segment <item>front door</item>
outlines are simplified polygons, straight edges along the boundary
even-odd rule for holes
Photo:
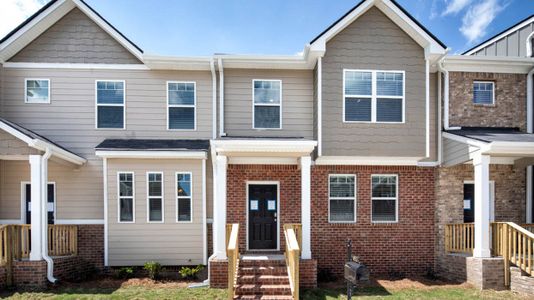
[[[54,213],[55,191],[55,185],[52,183],[48,183],[48,199],[47,208],[48,224],[54,224]],[[31,224],[31,184],[24,184],[25,203],[26,211],[26,224]]]
[[[474,221],[475,195],[475,187],[473,183],[467,182],[464,185],[464,223],[473,223]],[[494,201],[494,182],[490,180],[490,222],[494,221],[495,212]]]
[[[278,234],[277,218],[278,200],[278,186],[275,184],[250,184],[248,190],[248,204],[249,222],[248,226],[249,242],[249,250],[277,250]]]

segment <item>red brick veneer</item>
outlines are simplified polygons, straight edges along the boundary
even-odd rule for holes
[[[6,273],[6,269],[4,267],[0,267],[0,288],[2,288],[6,286],[7,282]]]
[[[317,260],[313,259],[309,259],[307,260],[301,260],[299,266],[299,282],[301,288],[317,288]]]
[[[228,260],[209,260],[210,286],[212,288],[226,288],[228,284]]]
[[[78,256],[82,258],[88,262],[93,263],[98,270],[102,270],[104,267],[104,225],[78,225]]]
[[[327,269],[337,276],[341,278],[346,257],[346,239],[351,238],[353,242],[353,255],[359,256],[362,262],[368,266],[373,275],[387,275],[391,274],[420,275],[433,267],[434,261],[434,236],[435,168],[401,166],[314,166],[312,170],[311,196],[312,200],[312,255],[317,261],[319,270]],[[328,222],[328,174],[357,174],[357,224],[332,224]],[[399,174],[399,222],[394,224],[371,224],[371,174]]]

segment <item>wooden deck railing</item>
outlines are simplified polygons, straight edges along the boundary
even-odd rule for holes
[[[300,245],[299,240],[297,236],[297,232],[301,232],[300,230],[301,228],[299,224],[284,224],[285,245],[285,258],[288,271],[289,278],[292,295],[293,299],[299,300],[299,275],[300,251]]]
[[[451,253],[459,253],[472,254],[474,247],[474,223],[462,223],[460,224],[446,224],[445,229],[445,248],[446,252]]]
[[[234,299],[236,282],[237,276],[237,272],[239,264],[239,259],[240,255],[239,250],[239,241],[238,237],[239,229],[239,224],[226,224],[226,243],[227,247],[228,267],[228,299]]]

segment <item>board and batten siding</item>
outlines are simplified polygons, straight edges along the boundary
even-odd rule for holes
[[[527,39],[534,31],[534,22],[529,23],[515,30],[495,41],[473,53],[472,55],[481,56],[497,56],[520,57],[525,57],[527,54]]]
[[[409,157],[425,157],[426,141],[425,98],[425,64],[424,49],[378,9],[374,6],[326,43],[326,52],[322,62],[322,85],[323,89],[322,102],[322,151],[324,156],[386,156]],[[343,69],[388,70],[405,70],[405,124],[369,123],[343,123]]]
[[[1,83],[3,96],[2,101],[3,111],[1,116],[41,135],[87,159],[87,163],[75,170],[74,167],[65,168],[66,175],[57,186],[58,197],[69,195],[68,207],[58,209],[58,219],[103,219],[103,196],[102,159],[95,156],[95,146],[107,138],[156,139],[210,139],[212,135],[212,96],[211,75],[209,71],[155,71],[133,70],[91,70],[69,69],[19,69],[5,68]],[[95,129],[95,80],[125,80],[126,129]],[[195,81],[197,90],[196,105],[197,129],[193,131],[167,130],[167,106],[166,81]],[[50,104],[24,104],[24,78],[50,78],[51,100]]]
[[[202,204],[202,160],[130,159],[108,159],[108,218],[109,266],[140,266],[149,261],[155,261],[165,265],[195,265],[203,263]],[[117,172],[134,172],[135,192],[135,223],[118,223],[118,207]],[[157,172],[163,172],[164,198],[164,223],[147,223],[147,180],[146,173],[150,171]],[[176,223],[176,189],[175,172],[192,172],[192,196],[193,219],[191,223]]]
[[[224,69],[224,76],[225,80],[224,93],[225,130],[228,136],[286,137],[301,137],[309,139],[313,139],[313,74],[311,70],[266,70]],[[282,80],[282,129],[253,129],[253,79]]]

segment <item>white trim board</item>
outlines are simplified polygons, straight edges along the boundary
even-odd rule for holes
[[[103,225],[105,224],[105,220],[103,219],[56,219],[54,224],[61,225]]]
[[[97,150],[95,153],[96,156],[106,158],[136,158],[143,159],[141,158],[160,159],[167,159],[171,158],[176,159],[206,159],[208,154],[204,151],[130,151],[126,150],[124,151],[102,150]]]

